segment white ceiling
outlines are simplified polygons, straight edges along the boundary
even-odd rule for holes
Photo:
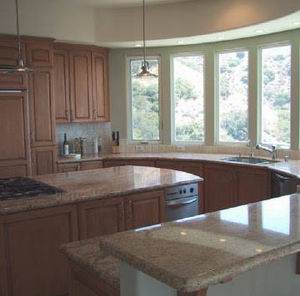
[[[101,7],[110,8],[129,7],[138,6],[142,5],[142,0],[74,0],[76,3],[89,6]],[[146,0],[146,5],[171,4],[170,3],[182,2],[195,1],[193,0]]]

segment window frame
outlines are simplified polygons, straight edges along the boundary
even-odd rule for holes
[[[215,119],[215,145],[221,146],[225,146],[242,147],[248,146],[251,141],[250,134],[250,104],[250,74],[251,76],[250,69],[250,57],[251,49],[247,47],[237,47],[233,48],[228,48],[222,49],[215,51],[214,56],[214,61],[215,65],[214,69],[215,85],[215,94],[214,98],[215,114],[216,114]],[[220,78],[219,67],[220,63],[219,62],[219,58],[220,54],[227,53],[231,53],[242,52],[241,51],[248,52],[248,89],[247,93],[248,101],[248,119],[247,123],[248,135],[248,140],[246,141],[233,142],[227,141],[220,141],[220,114],[219,110],[220,110],[219,106],[220,98]]]
[[[159,116],[159,140],[145,140],[147,139],[137,140],[133,139],[133,126],[132,117],[133,119],[132,112],[132,90],[131,83],[132,81],[130,73],[131,73],[131,61],[143,60],[143,55],[131,55],[126,57],[126,82],[127,92],[126,90],[127,96],[127,135],[128,143],[131,144],[161,144],[163,136],[162,133],[162,102],[161,98],[162,90],[162,86],[161,79],[162,81],[161,60],[161,55],[151,55],[146,57],[146,60],[154,60],[152,59],[158,60],[158,84],[159,112],[158,116]]]
[[[262,73],[263,69],[262,56],[263,49],[268,49],[278,47],[290,46],[291,52],[291,56],[290,60],[292,69],[292,63],[293,45],[291,40],[284,40],[286,41],[281,41],[261,44],[257,46],[257,65],[258,63],[257,90],[258,94],[257,95],[258,104],[257,117],[257,121],[258,125],[257,130],[257,139],[258,143],[265,145],[272,145],[269,143],[264,143],[262,140],[263,129],[262,120],[262,105],[263,93],[262,80],[263,78]],[[280,145],[274,143],[277,149],[291,150],[292,142],[292,84],[293,77],[291,71],[290,86],[290,143],[288,147]]]
[[[171,110],[171,140],[172,144],[179,145],[205,145],[206,139],[206,86],[205,88],[206,82],[206,54],[201,51],[195,51],[191,52],[182,52],[178,53],[170,54],[170,92],[171,98],[170,102]],[[179,57],[192,57],[195,56],[199,56],[203,57],[203,121],[204,137],[203,141],[180,141],[176,140],[176,136],[175,113],[175,102],[174,79],[174,58]]]

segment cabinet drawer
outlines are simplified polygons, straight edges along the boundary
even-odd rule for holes
[[[81,162],[80,165],[80,170],[89,170],[103,168],[103,162],[101,161],[90,161],[86,162]]]
[[[69,163],[65,164],[58,164],[58,171],[61,173],[77,171],[81,170],[80,169],[80,163]]]

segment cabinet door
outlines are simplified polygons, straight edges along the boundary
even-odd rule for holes
[[[29,133],[28,110],[28,99],[26,93],[0,93],[0,134],[2,139],[0,147],[0,164],[8,167],[12,166],[13,167],[21,165],[22,167],[29,165],[30,156],[29,145]]]
[[[32,149],[33,175],[36,175],[51,174],[56,172],[56,160],[57,150],[56,146],[51,146],[49,147],[44,147],[34,148]]]
[[[0,41],[0,64],[3,65],[15,66],[17,64],[18,52],[18,48],[17,41],[13,38],[1,38]],[[0,88],[3,89],[22,89],[26,88],[27,82],[26,75],[23,73],[16,73],[14,74],[0,74]],[[22,47],[22,52],[23,50],[23,45]]]
[[[55,145],[54,120],[54,104],[52,88],[52,71],[49,69],[38,70],[36,70],[30,74],[30,84],[31,88],[30,93],[30,104],[31,126],[31,142],[33,147]]]
[[[237,193],[237,188],[236,183],[237,181],[236,174],[233,167],[225,165],[214,165],[206,164],[205,167],[205,212],[210,212],[232,207],[236,205]]]
[[[46,40],[31,38],[27,38],[27,40],[25,40],[26,46],[26,61],[28,66],[33,68],[40,67],[52,67],[53,65],[53,41],[51,40],[46,39]]]
[[[241,204],[246,204],[261,201],[266,199],[270,197],[270,188],[271,184],[270,175],[268,171],[263,169],[249,168],[237,168],[237,173],[238,181],[237,179],[238,191],[238,204],[243,205]]]
[[[69,271],[67,261],[65,257],[60,250],[61,245],[78,239],[77,213],[76,206],[67,206],[62,207],[33,211],[7,216],[2,219],[3,223],[0,227],[3,227],[4,237],[0,238],[1,248],[6,252],[5,261],[1,265],[5,270],[7,277],[8,295],[13,296],[60,296],[68,294],[69,286]]]
[[[58,166],[58,172],[63,173],[71,172],[75,171],[79,171],[80,169],[80,164],[75,162],[76,163],[72,163],[60,164]]]
[[[0,178],[4,178],[17,177],[24,177],[28,175],[28,168],[26,164],[22,164],[18,165],[6,165],[0,166]]]
[[[90,202],[82,203],[78,205],[79,211],[79,217],[80,239],[86,239],[102,235],[110,234],[122,231],[125,229],[124,224],[124,205],[123,198],[113,198],[111,199],[103,200],[99,200]]]
[[[93,77],[93,86],[94,106],[94,110],[93,110],[96,121],[109,121],[109,105],[108,82],[108,78],[107,51],[102,52],[93,52],[92,55]]]
[[[129,160],[105,160],[104,163],[104,167],[106,168],[111,167],[122,166],[129,165]]]
[[[92,85],[91,51],[80,50],[76,51],[71,49],[70,54],[70,67],[71,99],[71,120],[77,122],[84,122],[93,120],[93,102]]]
[[[85,162],[81,162],[80,165],[80,170],[84,171],[85,170],[89,170],[103,168],[103,162],[101,161],[89,161]]]
[[[127,197],[125,203],[125,209],[126,229],[133,229],[151,225],[162,223],[164,220],[164,193],[161,191],[156,191],[152,192],[149,192],[132,195]]]
[[[152,160],[130,160],[129,163],[131,165],[140,166],[144,166],[155,167],[155,162]]]
[[[55,103],[55,110],[56,122],[59,123],[70,122],[70,106],[69,83],[69,57],[67,51],[61,50],[55,50],[54,54],[53,79],[54,83],[53,92]]]

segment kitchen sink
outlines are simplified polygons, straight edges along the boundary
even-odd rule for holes
[[[233,162],[245,163],[250,164],[267,164],[276,162],[277,161],[262,158],[250,157],[246,157],[238,156],[236,157],[230,157],[222,159],[223,160]]]

